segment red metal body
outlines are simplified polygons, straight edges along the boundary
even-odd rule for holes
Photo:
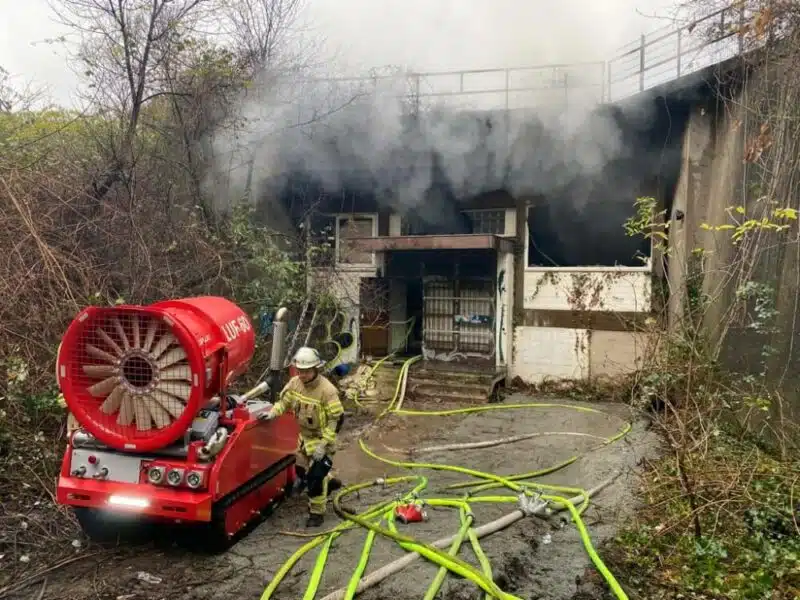
[[[142,457],[141,462],[141,477],[138,483],[97,480],[87,477],[77,477],[72,474],[72,443],[66,449],[57,486],[57,501],[61,504],[132,513],[152,518],[179,521],[211,522],[214,507],[250,481],[260,481],[249,493],[243,494],[222,511],[226,533],[233,534],[240,530],[255,514],[270,505],[295,479],[293,461],[297,440],[298,430],[292,415],[285,415],[271,422],[263,422],[240,413],[225,447],[211,463],[200,462],[192,453],[185,459]],[[149,482],[146,475],[148,469],[156,464],[170,468],[176,467],[187,471],[197,470],[206,472],[202,489],[190,489],[185,486],[173,487],[166,484],[156,485]],[[102,459],[96,466],[102,468]]]
[[[202,460],[200,454],[207,441],[191,441],[180,458],[164,449],[186,434],[201,409],[208,408],[213,397],[224,398],[228,383],[247,368],[254,349],[254,336],[251,321],[241,309],[223,298],[208,297],[162,302],[148,306],[124,306],[86,309],[73,321],[63,339],[57,362],[58,379],[68,407],[80,424],[98,443],[76,443],[74,432],[67,445],[57,486],[57,501],[64,505],[137,515],[152,519],[185,522],[221,522],[228,537],[242,529],[256,514],[268,507],[295,481],[294,458],[299,429],[292,415],[285,415],[270,422],[262,421],[245,406],[212,408],[219,416],[218,427],[228,431],[224,447],[211,459]],[[176,348],[181,377],[185,377],[182,413],[163,427],[138,428],[137,423],[121,424],[102,407],[109,399],[91,391],[107,370],[116,369],[115,381],[124,378],[124,361],[138,353],[155,362],[159,355],[146,353],[159,334],[165,341],[160,353],[171,347]],[[180,483],[170,484],[166,477],[155,483],[148,475],[153,470],[166,474],[180,472]],[[101,347],[101,337],[110,356],[105,362],[94,360],[98,353],[87,353],[86,346]],[[147,391],[136,394],[137,390],[128,386],[134,402],[151,401]],[[145,340],[145,329],[157,320],[158,333]],[[116,328],[117,336],[109,343],[106,333]],[[150,389],[159,383],[157,371]]]
[[[232,379],[246,370],[254,350],[255,340],[250,318],[235,304],[221,297],[201,297],[160,302],[147,306],[88,307],[73,320],[63,337],[57,364],[58,382],[69,409],[85,429],[102,442],[118,449],[144,452],[161,448],[173,442],[185,432],[198,412],[215,395],[223,393]],[[94,361],[86,347],[100,345],[95,339],[95,332],[102,329],[113,330],[114,320],[119,319],[128,338],[147,336],[144,331],[134,334],[130,322],[133,318],[149,323],[158,321],[161,336],[172,335],[186,354],[186,361],[191,372],[191,392],[179,417],[163,428],[141,432],[133,425],[120,425],[99,410],[102,402],[87,391],[95,381],[85,374],[83,368]]]

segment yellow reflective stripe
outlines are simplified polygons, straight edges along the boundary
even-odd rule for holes
[[[324,441],[322,438],[303,438],[303,445],[304,449],[309,455],[313,454],[314,450]]]
[[[322,484],[323,488],[321,494],[315,497],[309,497],[309,512],[312,514],[325,514],[327,506],[328,488],[328,477],[325,477]]]
[[[326,407],[329,415],[333,417],[337,417],[341,415],[344,411],[342,403],[341,403],[338,398],[329,402],[328,402]]]
[[[293,396],[296,400],[301,401],[306,403],[319,405],[320,401],[312,397],[306,396],[294,390],[290,390],[286,394]]]
[[[336,433],[335,429],[330,428],[326,427],[322,432],[323,439],[327,442],[336,442]]]

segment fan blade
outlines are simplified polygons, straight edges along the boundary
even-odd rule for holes
[[[96,358],[102,360],[106,361],[112,364],[118,364],[118,357],[112,355],[105,351],[90,344],[86,344],[86,349],[87,353]]]
[[[177,341],[171,333],[167,333],[157,342],[150,352],[151,357],[155,360],[159,358],[169,346]]]
[[[184,349],[180,347],[177,347],[167,352],[156,361],[156,364],[159,369],[168,367],[177,363],[186,358],[186,353]]]
[[[120,380],[118,376],[113,376],[96,383],[87,389],[93,397],[103,397],[108,395],[119,384]]]
[[[95,378],[104,377],[109,377],[118,374],[119,370],[115,365],[83,365],[82,370],[87,376]]]
[[[159,379],[163,381],[167,380],[172,381],[176,380],[181,381],[179,380],[191,381],[192,377],[191,368],[187,365],[178,365],[176,366],[172,366],[159,370]]]
[[[176,419],[182,414],[185,407],[179,398],[174,397],[167,393],[157,388],[151,391],[151,396],[166,410]]]
[[[134,410],[133,398],[132,398],[130,393],[124,392],[123,397],[118,415],[117,422],[119,425],[126,426],[130,425],[133,421],[135,415]]]
[[[123,344],[124,350],[127,351],[131,349],[129,341],[122,325],[118,317],[114,317],[112,320],[115,329]]]
[[[188,401],[191,394],[191,384],[185,382],[173,381],[162,383],[157,388],[179,399],[184,402]]]
[[[133,349],[138,349],[141,347],[140,330],[140,323],[138,315],[134,314],[132,317]]]
[[[151,429],[152,425],[151,413],[148,409],[148,405],[144,402],[142,397],[137,396],[133,399],[136,422],[136,426],[139,431],[147,431]]]
[[[142,345],[142,350],[145,352],[149,352],[153,342],[159,326],[158,320],[151,319],[148,324],[148,325],[144,341]]]
[[[157,429],[160,429],[165,427],[171,423],[172,419],[169,412],[159,403],[152,397],[147,395],[140,398],[139,401],[144,404],[147,408]]]
[[[119,356],[123,356],[123,349],[102,329],[98,327],[97,333],[105,343],[108,346]]]
[[[126,390],[124,386],[118,384],[103,403],[100,408],[103,413],[110,415],[119,410]]]

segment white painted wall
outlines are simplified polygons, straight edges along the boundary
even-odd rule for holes
[[[377,272],[377,267],[355,268],[349,265],[347,269],[338,269],[334,270],[324,269],[317,270],[314,274],[311,284],[329,291],[340,302],[340,311],[344,314],[346,327],[353,320],[351,332],[355,337],[355,342],[349,349],[343,350],[341,357],[341,363],[356,362],[359,357],[359,335],[360,317],[359,296],[360,282],[363,277],[374,277]]]
[[[498,253],[497,267],[498,279],[498,288],[496,292],[495,331],[496,363],[498,367],[505,366],[512,361],[513,345],[513,310],[514,288],[514,253]],[[502,287],[499,278],[501,273],[503,273]]]
[[[516,215],[516,208],[510,208],[505,210],[505,217],[504,230],[503,235],[506,237],[516,237],[516,224],[517,220]]]
[[[515,348],[514,361],[510,370],[511,377],[519,377],[527,383],[540,383],[549,379],[581,379],[589,377],[589,331],[585,329],[574,329],[527,326],[514,327],[514,344]]]
[[[632,312],[647,312],[651,310],[651,275],[650,271],[592,270],[526,269],[524,275],[524,309],[553,310],[573,310]]]
[[[389,216],[389,236],[393,237],[397,237],[401,235],[402,229],[402,218],[399,214],[393,213]]]
[[[643,344],[636,334],[629,332],[604,332],[581,329],[529,326],[520,326],[514,328],[514,355],[511,373],[530,383],[540,383],[546,379],[580,379],[597,376],[621,374],[635,370],[641,361]],[[649,312],[651,308],[651,273],[645,270],[577,269],[526,269],[524,273],[524,309],[536,310],[632,312]]]

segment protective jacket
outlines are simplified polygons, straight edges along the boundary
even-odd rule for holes
[[[343,407],[339,398],[339,391],[325,376],[319,375],[306,385],[296,376],[290,379],[281,392],[279,401],[275,404],[272,410],[277,417],[289,411],[294,414],[300,429],[298,448],[310,456],[314,451],[318,444],[324,442],[329,455],[334,454],[337,435],[337,425],[343,413]]]
[[[279,400],[272,409],[273,415],[278,416],[288,411],[293,413],[300,429],[296,457],[296,465],[304,473],[308,473],[313,453],[320,444],[325,443],[325,454],[332,459],[336,449],[337,427],[343,414],[343,409],[337,388],[324,376],[319,375],[306,385],[296,376],[289,381],[281,392]],[[324,515],[327,507],[328,485],[332,474],[328,473],[322,480],[308,480],[309,512],[313,515]]]

